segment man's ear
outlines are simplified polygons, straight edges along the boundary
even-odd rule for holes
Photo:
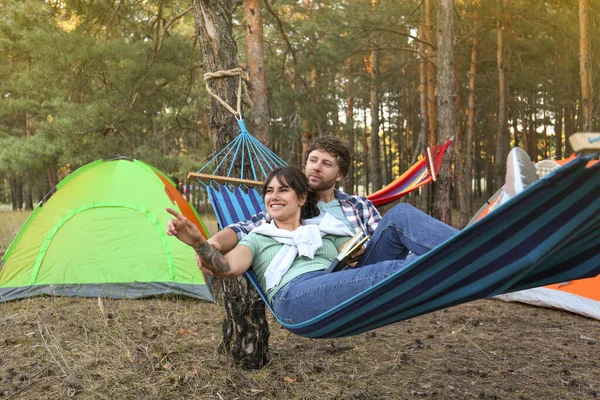
[[[342,172],[338,172],[337,176],[336,177],[336,182],[339,182],[344,179],[345,176],[344,175]]]

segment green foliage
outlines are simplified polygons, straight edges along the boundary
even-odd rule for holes
[[[200,156],[211,151],[205,147],[199,148],[197,137],[208,135],[201,131],[202,106],[207,103],[206,94],[197,77],[201,63],[200,54],[189,34],[194,31],[192,14],[188,12],[181,18],[177,18],[189,5],[184,1],[166,3],[156,1],[116,4],[111,1],[80,1],[48,2],[40,0],[10,1],[3,3],[6,13],[0,24],[0,93],[2,97],[0,111],[0,170],[8,176],[23,176],[28,172],[36,174],[48,169],[57,170],[62,163],[77,167],[99,158],[111,158],[117,156],[137,157],[172,170],[178,168],[178,156],[183,151]],[[176,21],[165,30],[166,22],[172,18]]]
[[[0,168],[3,177],[24,177],[29,173],[39,176],[67,164],[75,168],[96,159],[118,156],[138,157],[180,177],[198,168],[213,150],[209,134],[208,98],[201,76],[201,54],[195,43],[195,25],[188,0],[117,2],[109,0],[7,0],[2,3],[3,16],[0,20]],[[274,149],[292,163],[299,161],[301,135],[334,134],[355,137],[356,178],[363,176],[363,138],[369,135],[370,77],[369,68],[372,47],[377,46],[380,56],[380,73],[375,83],[380,94],[382,125],[380,133],[389,145],[388,151],[398,155],[390,163],[396,175],[407,166],[421,122],[419,106],[419,63],[422,57],[416,37],[423,10],[421,2],[388,0],[368,1],[333,0],[291,1],[269,1],[273,14],[264,8],[264,48]],[[579,105],[578,12],[576,1],[551,0],[538,1],[514,0],[510,12],[512,23],[506,38],[509,63],[509,112],[514,136],[521,138],[526,120],[538,129],[551,131],[557,125],[556,112],[562,109],[574,110],[573,130],[577,130]],[[477,35],[480,42],[477,78],[477,158],[490,156],[497,127],[497,106],[496,23],[498,16],[497,1],[455,3],[455,61],[462,107],[459,120],[464,130],[472,38]],[[596,3],[590,2],[592,55],[600,53],[600,14]],[[234,35],[238,43],[238,59],[244,64],[246,47],[242,11],[240,6],[234,18]],[[592,68],[595,85],[593,104],[600,103],[598,68]],[[348,99],[353,101],[354,111],[352,125],[344,118]],[[474,4],[479,4],[479,28],[474,28]],[[600,123],[600,107],[593,107],[596,126]],[[549,136],[545,142],[553,152],[556,140]]]

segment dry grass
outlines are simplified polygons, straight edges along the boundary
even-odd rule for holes
[[[30,211],[19,211],[15,212],[11,211],[0,211],[0,256],[4,253],[23,224],[31,213]]]
[[[292,336],[271,321],[271,363],[260,371],[247,371],[233,365],[219,351],[221,306],[174,298],[127,301],[123,300],[56,298],[37,298],[0,304],[0,398],[36,399],[40,398],[123,399],[276,399],[407,399],[424,398],[447,399],[597,399],[600,391],[598,380],[600,373],[599,322],[566,313],[489,300],[476,302],[427,315],[354,337],[332,340],[311,340]]]
[[[234,365],[218,351],[221,334],[222,307],[185,298],[134,300],[81,299],[43,297],[0,304],[0,399],[221,399],[505,399],[598,399],[600,395],[600,322],[562,312],[491,300],[484,300],[451,308],[353,337],[333,340],[311,340],[294,336],[281,329],[271,320],[270,363],[260,371],[247,371]]]

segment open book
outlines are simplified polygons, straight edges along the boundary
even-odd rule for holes
[[[333,272],[338,271],[344,268],[349,260],[366,242],[370,238],[362,230],[358,230],[358,232],[348,241],[344,247],[332,262],[326,271],[327,272]]]

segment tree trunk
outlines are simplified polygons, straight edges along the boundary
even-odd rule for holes
[[[563,132],[563,109],[561,105],[557,111],[556,115],[555,124],[555,156],[558,160],[563,158],[562,148],[563,146],[562,138]]]
[[[519,110],[514,110],[514,114],[512,120],[513,131],[513,135],[514,147],[518,147],[520,146],[519,131],[519,120],[517,111],[521,111]]]
[[[379,131],[380,127],[379,114],[379,93],[378,89],[379,67],[379,51],[377,41],[374,33],[371,38],[371,47],[372,45],[371,56],[370,75],[371,79],[370,98],[370,110],[371,122],[370,129],[371,133],[370,148],[370,179],[372,186],[372,191],[374,192],[382,188],[382,176],[381,157],[379,141]],[[377,0],[372,0],[372,10],[374,10],[377,4]]]
[[[419,46],[420,55],[419,64],[419,84],[420,106],[421,126],[415,146],[413,148],[413,153],[411,159],[411,166],[416,162],[418,157],[423,151],[425,147],[425,142],[428,134],[429,124],[428,104],[429,105],[427,93],[428,91],[427,65],[429,61],[425,58],[427,53],[426,46],[423,42],[426,35],[425,19],[424,15],[420,22],[418,34],[420,39]]]
[[[251,131],[255,137],[268,147],[271,147],[271,140],[269,126],[270,118],[268,100],[268,93],[266,79],[266,70],[264,58],[264,52],[263,17],[261,7],[261,0],[244,0],[244,16],[246,27],[247,53],[248,61],[248,69],[251,85],[251,98],[253,105],[250,115],[249,123]]]
[[[528,152],[530,157],[533,162],[537,162],[537,149],[538,145],[537,140],[537,123],[536,116],[537,114],[536,99],[533,94],[531,97],[531,111],[530,124],[528,146]]]
[[[569,138],[574,132],[573,113],[573,108],[567,105],[564,110],[565,138],[565,145],[566,149],[565,154],[566,158],[572,154],[573,150],[570,145]]]
[[[426,145],[431,147],[436,145],[437,120],[436,85],[436,66],[434,61],[436,57],[435,50],[435,44],[433,32],[432,11],[432,4],[433,0],[424,0],[425,14],[425,39],[428,44],[426,47],[427,63],[427,75],[428,79],[427,84],[427,94],[428,104],[427,108],[428,114],[428,141]]]
[[[348,75],[346,95],[345,124],[345,137],[347,138],[350,149],[353,154],[354,151],[355,143],[354,120],[354,101],[352,87],[353,89],[351,62],[350,58],[347,62],[347,69]],[[345,187],[349,188],[348,193],[354,193],[355,182],[354,163],[353,159],[349,167],[348,175],[345,179]]]
[[[32,188],[32,184],[30,179],[29,178],[27,182],[23,187],[23,191],[24,209],[27,210],[33,210],[33,201]]]
[[[466,139],[465,154],[465,168],[463,174],[464,180],[469,183],[465,187],[466,191],[465,195],[467,200],[467,205],[460,208],[461,216],[461,227],[464,220],[470,218],[472,213],[472,187],[473,165],[473,145],[475,139],[476,85],[479,39],[477,33],[479,22],[477,10],[474,10],[474,29],[475,33],[472,40],[471,57],[470,67],[469,86],[468,110],[467,115]]]
[[[454,0],[439,0],[437,16],[438,24],[437,50],[438,90],[438,141],[441,143],[453,136],[456,126],[456,96],[457,90],[454,63],[454,47],[453,20]],[[452,224],[451,204],[452,172],[452,151],[447,151],[444,157],[435,187],[433,211],[432,215],[448,225]]]
[[[505,46],[504,42],[506,25],[505,20],[504,0],[497,0],[498,4],[497,29],[497,62],[499,90],[498,107],[498,127],[496,141],[495,161],[494,172],[494,187],[500,187],[504,183],[504,179],[506,167],[506,157],[508,150],[508,121],[506,107],[507,90],[506,75]]]
[[[10,187],[11,199],[12,209],[13,211],[22,210],[23,204],[23,183],[21,178],[8,178],[8,182]]]
[[[579,0],[579,28],[580,38],[579,42],[580,50],[580,80],[582,96],[582,111],[583,123],[582,130],[585,132],[591,132],[592,128],[592,89],[591,78],[590,55],[590,36],[588,10],[588,0]]]
[[[244,276],[233,279],[221,279],[226,315],[223,327],[223,349],[238,363],[245,367],[254,369],[263,367],[269,361],[268,343],[269,333],[264,304],[257,293]],[[232,16],[237,6],[236,0],[193,0],[193,4],[197,33],[203,57],[204,72],[213,72],[237,68],[236,45],[232,35]],[[237,128],[233,116],[213,98],[211,98],[210,125],[214,149],[218,152],[237,135]],[[229,104],[236,104],[237,80],[230,78],[222,78],[209,81],[213,91]]]
[[[363,124],[365,128],[363,138],[363,165],[364,187],[364,191],[363,195],[365,195],[372,192],[369,191],[369,134],[367,130],[367,122],[366,118],[367,114],[366,110],[362,110],[364,111],[364,119]]]

